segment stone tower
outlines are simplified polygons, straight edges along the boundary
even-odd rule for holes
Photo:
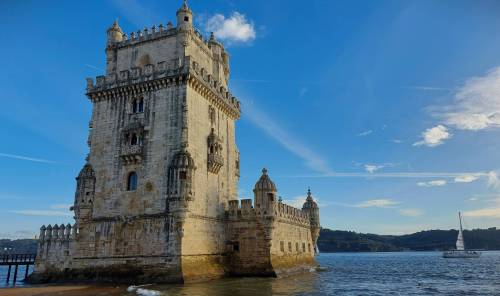
[[[193,26],[193,13],[185,1],[177,12],[177,25],[155,26],[125,35],[116,20],[107,31],[105,75],[87,79],[86,94],[92,104],[86,163],[78,176],[74,203],[75,225],[42,226],[33,281],[62,280],[87,280],[133,282],[178,282],[223,276],[227,274],[274,275],[277,267],[286,268],[295,264],[314,266],[314,253],[311,249],[311,226],[314,221],[306,212],[283,204],[276,199],[277,189],[265,170],[255,187],[255,209],[250,200],[242,201],[242,209],[237,199],[237,185],[239,177],[239,154],[235,141],[235,122],[240,116],[240,102],[228,91],[229,69],[229,56],[213,34],[206,40]]]

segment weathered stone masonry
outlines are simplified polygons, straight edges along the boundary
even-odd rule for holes
[[[49,226],[40,228],[39,250],[32,281],[57,281],[84,280],[138,282],[179,282],[232,275],[275,275],[315,266],[316,243],[319,233],[319,210],[310,192],[302,209],[293,208],[277,200],[277,189],[264,169],[254,189],[254,199],[237,200],[240,156],[235,141],[235,122],[240,116],[240,102],[228,91],[229,69],[229,55],[213,35],[206,41],[192,25],[192,13],[185,3],[177,12],[177,28],[170,24],[125,35],[116,22],[107,30],[108,40],[106,51],[106,75],[87,79],[87,95],[93,106],[89,129],[87,162],[76,179],[77,185],[74,204],[75,224]]]

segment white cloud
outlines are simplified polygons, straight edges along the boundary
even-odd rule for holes
[[[429,147],[433,147],[438,146],[444,143],[443,141],[448,139],[452,137],[452,135],[445,126],[441,125],[437,125],[437,126],[430,128],[423,132],[422,133],[422,140],[414,143],[413,146],[419,146],[424,145]]]
[[[33,216],[73,216],[73,213],[68,211],[68,212],[52,210],[14,210],[9,212],[22,215]]]
[[[393,139],[390,141],[396,144],[399,144],[403,143],[403,140],[397,139]]]
[[[400,203],[389,199],[373,199],[371,200],[367,200],[354,205],[354,207],[363,208],[375,207],[380,208],[390,208]]]
[[[376,172],[376,171],[385,167],[384,165],[365,164],[364,167],[367,172],[372,173]]]
[[[399,211],[400,215],[410,217],[417,217],[422,215],[423,213],[424,212],[420,209],[414,208],[408,208],[406,209],[400,209]]]
[[[256,37],[256,34],[253,23],[248,21],[244,15],[238,12],[234,12],[231,16],[227,18],[221,14],[217,14],[209,18],[206,25],[206,30],[210,32],[214,32],[215,36],[221,40],[225,40],[229,42],[237,42],[241,43],[253,41]]]
[[[243,115],[255,125],[263,130],[271,137],[280,143],[283,147],[304,160],[305,164],[314,171],[324,174],[329,174],[333,173],[325,160],[318,154],[310,149],[306,144],[299,140],[299,137],[295,137],[286,131],[268,116],[249,101],[241,97],[240,98],[243,104]]]
[[[70,210],[68,209],[74,205],[72,204],[55,204],[50,206],[50,209],[55,210]]]
[[[475,181],[480,178],[479,177],[478,175],[474,175],[470,174],[468,175],[464,175],[458,176],[454,178],[454,182],[459,183],[470,183]]]
[[[26,156],[11,154],[4,153],[0,153],[0,157],[10,158],[15,159],[28,161],[44,163],[50,163],[52,164],[57,162],[39,158],[35,158]]]
[[[475,131],[490,128],[496,128],[500,127],[500,67],[496,67],[482,76],[469,78],[458,90],[454,96],[454,102],[448,106],[439,107],[435,115],[443,119],[445,123],[458,129]]]
[[[374,132],[372,131],[374,130],[366,130],[368,131],[364,131],[356,135],[361,137],[363,136],[366,136]]]
[[[498,172],[496,171],[491,171],[487,173],[488,181],[488,185],[492,187],[496,188],[500,187],[500,180],[498,176]]]
[[[417,185],[423,187],[432,187],[443,186],[447,184],[447,181],[445,180],[431,180],[433,181],[423,182],[418,182]]]
[[[464,212],[463,215],[467,217],[486,218],[500,218],[500,208],[483,208],[485,209],[473,210]]]

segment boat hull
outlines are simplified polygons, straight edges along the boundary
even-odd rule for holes
[[[481,253],[476,251],[458,250],[453,250],[451,251],[445,251],[443,254],[443,258],[479,258],[481,254]]]

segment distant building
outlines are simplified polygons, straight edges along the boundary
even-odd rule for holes
[[[106,75],[87,80],[87,95],[93,105],[88,142],[90,150],[86,163],[76,179],[77,185],[74,204],[75,225],[41,226],[37,259],[32,281],[78,280],[150,282],[179,282],[232,275],[263,275],[270,276],[315,266],[314,256],[320,228],[318,207],[309,193],[302,209],[293,208],[278,200],[277,189],[265,169],[255,185],[253,206],[252,199],[237,200],[237,187],[240,171],[240,157],[235,141],[235,122],[240,116],[240,103],[228,90],[229,56],[213,34],[208,41],[192,26],[193,14],[185,2],[177,12],[177,28],[170,23],[165,27],[161,25],[126,35],[116,22],[107,30]]]

